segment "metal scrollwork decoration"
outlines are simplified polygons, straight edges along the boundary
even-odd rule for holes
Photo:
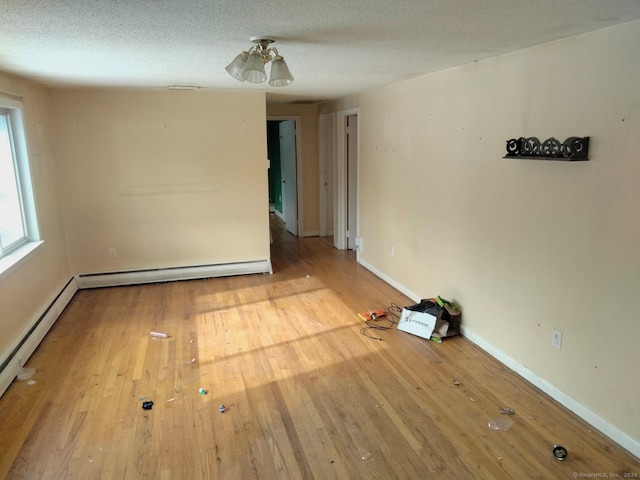
[[[506,145],[506,153],[505,158],[550,159],[574,161],[584,160],[588,160],[589,137],[569,137],[563,143],[552,137],[542,142],[536,137],[520,138],[507,140]]]

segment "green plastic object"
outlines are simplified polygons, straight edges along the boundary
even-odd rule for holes
[[[455,303],[451,301],[441,298],[443,297],[437,296],[435,300],[436,300],[436,302],[440,307],[444,308],[445,304],[447,304],[454,309],[458,309]]]

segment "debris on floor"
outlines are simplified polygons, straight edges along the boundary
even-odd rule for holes
[[[455,303],[438,296],[436,298],[422,299],[420,303],[403,308],[398,325],[399,330],[439,343],[441,343],[443,338],[460,334],[461,311]]]
[[[161,332],[157,332],[151,331],[150,334],[151,337],[158,338],[168,338],[169,336],[169,334]]]
[[[364,312],[357,313],[358,317],[365,322],[366,326],[361,328],[360,332],[362,335],[375,340],[382,341],[383,338],[368,334],[372,330],[389,330],[393,329],[397,322],[393,317],[389,315],[389,312],[381,309],[372,309]],[[376,323],[381,320],[385,321],[382,323]]]
[[[567,450],[563,446],[559,445],[554,445],[553,449],[553,453],[555,458],[560,461],[564,461],[566,458],[568,454]]]
[[[495,430],[508,431],[513,424],[513,421],[507,417],[503,417],[499,418],[496,418],[489,421],[488,426],[490,429]]]
[[[30,379],[35,373],[37,369],[25,367],[21,368],[17,375],[17,379],[22,381]]]
[[[201,395],[207,395],[207,391],[203,388],[199,388],[199,390],[198,390]]]
[[[366,453],[362,455],[362,460],[365,461],[371,457],[373,455],[369,452],[366,452]]]
[[[503,414],[513,416],[516,414],[515,410],[509,407],[504,407],[500,408],[500,413]]]
[[[226,408],[224,404],[221,404],[219,407],[219,411],[220,413],[224,413],[226,410]]]
[[[368,310],[370,311],[362,312],[357,314],[359,318],[366,321],[371,320],[375,320],[381,317],[385,317],[387,314],[387,312],[383,310]]]
[[[142,409],[147,410],[151,410],[153,406],[153,401],[144,401],[142,404]]]
[[[461,382],[459,380],[455,379],[453,379],[452,383],[457,386],[461,384]]]

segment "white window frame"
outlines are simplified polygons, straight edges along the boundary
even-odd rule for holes
[[[26,130],[24,125],[23,104],[22,99],[0,93],[0,113],[7,116],[14,157],[14,165],[17,185],[19,193],[21,206],[21,213],[24,229],[24,235],[22,239],[13,243],[4,251],[0,248],[0,279],[34,251],[42,242],[40,236],[37,220],[34,193],[28,155]]]

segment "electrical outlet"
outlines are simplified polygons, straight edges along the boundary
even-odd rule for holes
[[[552,347],[556,348],[557,349],[561,349],[562,341],[562,332],[556,329],[552,329]]]
[[[393,257],[395,252],[395,250],[394,245],[389,245],[389,255]]]
[[[108,250],[109,257],[112,258],[116,258],[117,256],[117,249],[114,247],[110,247]]]

